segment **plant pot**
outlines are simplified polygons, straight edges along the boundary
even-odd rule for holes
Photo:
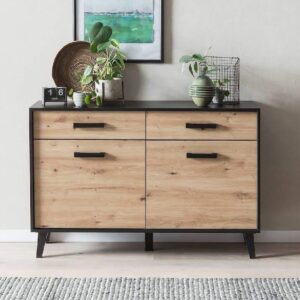
[[[208,76],[204,75],[203,76],[199,76],[192,84],[189,91],[189,94],[192,98],[196,106],[200,107],[204,107],[209,105],[213,99],[215,95],[215,87],[212,80],[208,77]]]
[[[82,108],[84,105],[85,94],[81,92],[74,92],[73,95],[73,101],[76,108]]]
[[[119,78],[115,78],[112,80],[98,80],[100,81],[95,83],[95,91],[97,95],[98,96],[99,96],[104,100],[120,100],[124,99],[123,83],[123,79]]]
[[[213,101],[214,103],[219,105],[223,105],[223,101],[225,97],[225,95],[224,91],[219,88],[216,88],[216,90],[215,97]]]

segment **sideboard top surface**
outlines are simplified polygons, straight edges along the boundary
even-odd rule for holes
[[[30,107],[30,110],[57,111],[228,111],[232,112],[239,111],[249,111],[256,112],[260,110],[260,103],[253,101],[241,101],[240,104],[225,104],[222,106],[212,104],[207,107],[197,108],[191,99],[190,101],[123,101],[125,102],[119,101],[105,103],[103,107],[99,108],[95,107],[81,108],[76,108],[70,103],[67,108],[61,104],[47,104],[46,108],[40,100]]]

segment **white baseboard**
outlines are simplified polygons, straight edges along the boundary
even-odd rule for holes
[[[52,241],[59,242],[144,242],[144,235],[141,233],[53,233],[51,239]],[[242,234],[225,234],[213,233],[209,234],[191,233],[185,233],[181,234],[175,233],[168,233],[164,234],[155,234],[154,238],[155,242],[242,242]],[[300,242],[300,231],[263,231],[260,233],[255,235],[255,242],[275,243],[279,242],[290,243],[295,243]],[[36,242],[37,238],[37,233],[32,233],[28,230],[0,230],[0,242]]]

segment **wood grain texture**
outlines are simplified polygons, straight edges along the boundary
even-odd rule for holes
[[[146,228],[177,229],[257,229],[257,143],[252,141],[147,141],[147,199]],[[186,159],[186,152],[199,153],[218,153],[218,159]]]
[[[59,141],[43,140],[34,142],[35,152],[34,162],[35,188],[35,225],[39,228],[145,228],[145,141]],[[106,152],[105,158],[74,158],[74,152]]]
[[[99,111],[95,112],[71,112],[47,111],[45,112],[34,112],[34,138],[37,139],[145,139],[145,112],[103,112]],[[105,128],[87,129],[73,129],[73,123],[105,123]]]
[[[147,139],[192,140],[257,140],[257,114],[254,112],[148,112],[146,117],[147,121]],[[186,129],[186,123],[215,123],[219,126],[215,129],[207,129],[203,130],[199,129]]]

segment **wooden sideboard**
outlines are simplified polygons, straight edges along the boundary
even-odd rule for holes
[[[37,257],[42,257],[45,244],[49,241],[50,232],[145,232],[145,250],[149,251],[153,250],[153,232],[177,232],[242,233],[251,258],[255,258],[254,234],[260,232],[260,109],[258,103],[247,101],[242,102],[238,105],[211,106],[206,108],[198,108],[190,101],[128,101],[124,103],[113,102],[100,109],[94,108],[76,109],[72,107],[52,106],[44,108],[40,101],[30,108],[31,213],[31,230],[38,233]]]

